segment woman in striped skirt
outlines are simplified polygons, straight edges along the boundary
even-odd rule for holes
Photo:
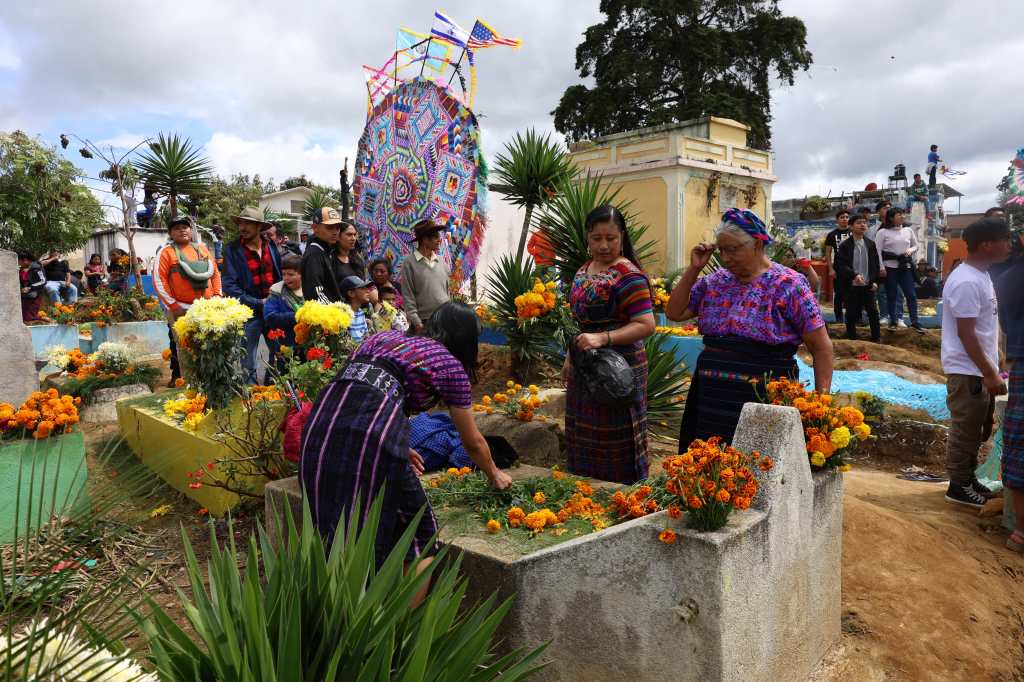
[[[376,561],[379,568],[421,507],[427,506],[406,559],[413,563],[420,555],[433,553],[437,525],[417,476],[423,472],[421,457],[409,448],[408,414],[427,410],[441,400],[447,406],[467,452],[496,489],[508,488],[512,479],[495,465],[486,442],[476,426],[471,411],[470,379],[476,364],[479,328],[475,313],[464,304],[447,303],[436,311],[426,326],[425,336],[410,336],[394,330],[371,336],[355,351],[349,363],[317,398],[303,431],[300,480],[317,529],[328,543],[332,542],[342,513],[347,516],[358,506],[364,522],[374,498],[386,484],[376,543]]]

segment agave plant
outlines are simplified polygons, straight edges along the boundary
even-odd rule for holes
[[[688,388],[686,365],[679,362],[667,344],[669,337],[663,333],[656,333],[646,340],[645,347],[648,364],[647,403],[647,414],[649,429],[656,431],[663,428],[662,423],[672,426],[676,425],[681,417],[684,405],[683,400]]]
[[[654,256],[655,242],[646,239],[647,228],[631,210],[631,202],[619,200],[619,188],[613,188],[598,176],[589,174],[585,176],[563,181],[557,188],[555,196],[541,208],[534,221],[538,230],[550,243],[554,252],[554,264],[559,270],[563,282],[568,282],[589,258],[585,227],[586,216],[594,209],[605,204],[615,205],[622,212],[637,257],[642,263]]]
[[[213,169],[211,163],[202,153],[201,148],[193,144],[189,138],[182,138],[179,134],[167,135],[159,133],[157,141],[150,143],[148,150],[140,153],[137,163],[142,180],[157,191],[167,196],[171,215],[177,215],[177,205],[179,197],[199,193],[208,186],[213,176]]]
[[[378,496],[360,529],[358,508],[347,523],[343,518],[330,551],[326,549],[311,520],[308,503],[304,504],[301,532],[286,507],[286,536],[275,547],[261,527],[250,539],[242,558],[229,531],[227,545],[220,545],[211,526],[211,556],[207,576],[200,568],[186,532],[182,533],[193,600],[181,595],[195,639],[152,602],[150,618],[142,622],[160,678],[166,682],[205,680],[235,680],[243,682],[366,680],[521,680],[539,668],[536,661],[542,650],[495,655],[493,637],[511,605],[511,599],[497,604],[494,596],[471,608],[462,608],[467,586],[458,576],[460,559],[447,557],[445,549],[422,571],[406,571],[404,565],[422,509],[378,569],[375,564],[374,549],[383,497]],[[410,607],[413,597],[432,579],[432,588],[421,605]],[[244,558],[244,574],[238,567]]]
[[[551,199],[559,186],[575,177],[578,172],[563,147],[548,134],[542,136],[533,129],[528,129],[524,135],[517,133],[497,157],[494,170],[496,182],[492,188],[504,196],[513,204],[525,208],[525,216],[517,252],[517,259],[523,257],[534,210]]]

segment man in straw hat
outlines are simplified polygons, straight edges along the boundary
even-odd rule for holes
[[[260,234],[268,224],[259,208],[249,207],[233,218],[239,230],[239,238],[226,245],[224,252],[224,294],[236,298],[253,311],[253,317],[245,324],[244,333],[245,356],[242,363],[243,368],[250,383],[256,383],[256,353],[260,339],[266,332],[263,320],[263,306],[270,293],[271,286],[282,279],[280,254],[274,242]]]
[[[409,323],[416,334],[421,333],[430,317],[439,307],[450,300],[448,288],[449,274],[438,253],[441,242],[441,233],[446,227],[428,219],[420,221],[414,226],[413,235],[417,245],[415,250],[404,259],[401,270],[401,283],[404,300],[403,304]]]

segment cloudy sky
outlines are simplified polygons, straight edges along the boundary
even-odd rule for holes
[[[204,144],[219,173],[249,172],[278,180],[300,173],[334,185],[343,157],[353,160],[366,113],[362,64],[382,64],[390,54],[398,26],[427,31],[432,17],[431,5],[418,2],[216,0],[125,3],[102,0],[46,0],[8,3],[0,15],[0,130],[21,129],[53,142],[64,131],[109,144],[129,145],[158,131],[177,130]],[[996,2],[862,0],[858,3],[782,0],[783,10],[805,20],[816,64],[791,87],[774,91],[775,198],[850,191],[883,178],[901,160],[912,171],[923,167],[929,143],[939,143],[947,163],[968,173],[952,183],[964,193],[963,211],[983,209],[993,203],[995,187],[1016,147],[1024,145],[1024,99],[1015,95],[1024,56],[1024,2],[1003,0]],[[516,129],[552,129],[550,114],[565,87],[578,81],[573,54],[584,28],[601,20],[597,0],[523,0],[488,3],[449,0],[440,8],[468,27],[486,6],[484,18],[503,34],[524,39],[522,50],[495,48],[478,53],[479,86],[477,104],[488,152],[495,153]]]

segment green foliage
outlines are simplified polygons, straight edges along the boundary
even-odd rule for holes
[[[300,175],[287,178],[278,186],[278,191],[281,191],[298,187],[308,187],[312,188],[316,185],[306,177],[304,173]]]
[[[542,136],[533,129],[528,129],[525,136],[517,133],[497,157],[494,171],[496,183],[491,187],[505,197],[514,205],[525,208],[525,216],[516,257],[522,259],[534,209],[542,205],[553,196],[558,186],[575,177],[578,172],[571,162],[564,148],[548,134]]]
[[[225,229],[226,239],[230,240],[237,236],[237,227],[231,217],[239,214],[244,207],[255,206],[262,195],[274,191],[275,185],[271,180],[263,181],[258,174],[253,176],[246,174],[233,174],[229,180],[217,176],[196,196],[200,218],[204,225],[211,225],[216,221]]]
[[[141,153],[138,159],[138,168],[144,183],[152,187],[158,192],[168,197],[169,207],[171,216],[177,214],[177,201],[184,196],[194,200],[206,190],[212,178],[213,169],[209,159],[203,155],[201,147],[194,145],[189,138],[183,138],[177,133],[167,135],[160,133],[156,142],[150,143],[148,150]]]
[[[0,133],[0,248],[13,250],[28,249],[38,257],[52,249],[65,254],[86,244],[94,228],[103,223],[103,214],[99,203],[89,189],[76,181],[83,173],[71,163],[60,156],[55,147],[49,147],[19,131],[10,134]]]
[[[68,380],[62,385],[60,390],[64,394],[81,397],[83,404],[90,404],[96,391],[107,388],[112,388],[137,384],[145,384],[153,389],[162,372],[157,368],[145,365],[137,365],[125,373],[112,376],[106,375],[93,375],[82,378],[73,378]]]
[[[776,0],[673,0],[601,0],[600,9],[607,16],[603,23],[588,27],[576,52],[576,67],[582,79],[594,79],[594,87],[581,84],[568,87],[554,112],[555,128],[571,141],[711,115],[733,118],[751,126],[749,145],[758,148],[770,147],[770,82],[773,75],[782,83],[792,85],[797,71],[809,69],[813,57],[806,47],[806,27],[799,18],[782,15]]]
[[[608,184],[602,182],[602,177],[589,174],[565,181],[558,186],[555,196],[542,207],[535,219],[536,228],[551,243],[554,253],[554,262],[564,283],[569,283],[582,265],[590,259],[585,230],[585,218],[592,210],[604,204],[615,205],[623,215],[636,254],[641,264],[655,256],[655,243],[646,239],[647,228],[631,210],[632,202],[619,200],[620,188],[613,188]]]
[[[422,571],[405,571],[404,562],[422,511],[413,520],[379,569],[375,567],[374,548],[383,497],[378,496],[361,528],[357,527],[358,507],[350,521],[342,519],[329,552],[313,526],[307,501],[299,532],[288,508],[286,541],[276,548],[261,529],[250,538],[241,556],[229,528],[227,545],[222,545],[211,522],[211,555],[207,573],[201,570],[187,532],[182,532],[192,599],[180,593],[193,638],[154,601],[150,603],[150,617],[141,624],[149,640],[156,669],[163,681],[230,680],[241,682],[375,680],[521,680],[537,669],[535,662],[541,651],[496,656],[492,641],[512,601],[497,604],[494,595],[475,607],[462,608],[467,583],[458,577],[460,560],[447,557],[446,548]],[[432,587],[423,604],[410,609],[411,599],[432,579]]]
[[[303,208],[303,218],[308,217],[324,207],[338,207],[340,203],[333,191],[325,187],[319,186],[313,187],[313,193],[305,200]]]
[[[677,426],[681,418],[684,405],[683,399],[688,389],[686,366],[677,359],[672,351],[667,347],[668,335],[663,333],[657,333],[646,339],[645,347],[648,364],[647,405],[648,429],[656,431]]]

